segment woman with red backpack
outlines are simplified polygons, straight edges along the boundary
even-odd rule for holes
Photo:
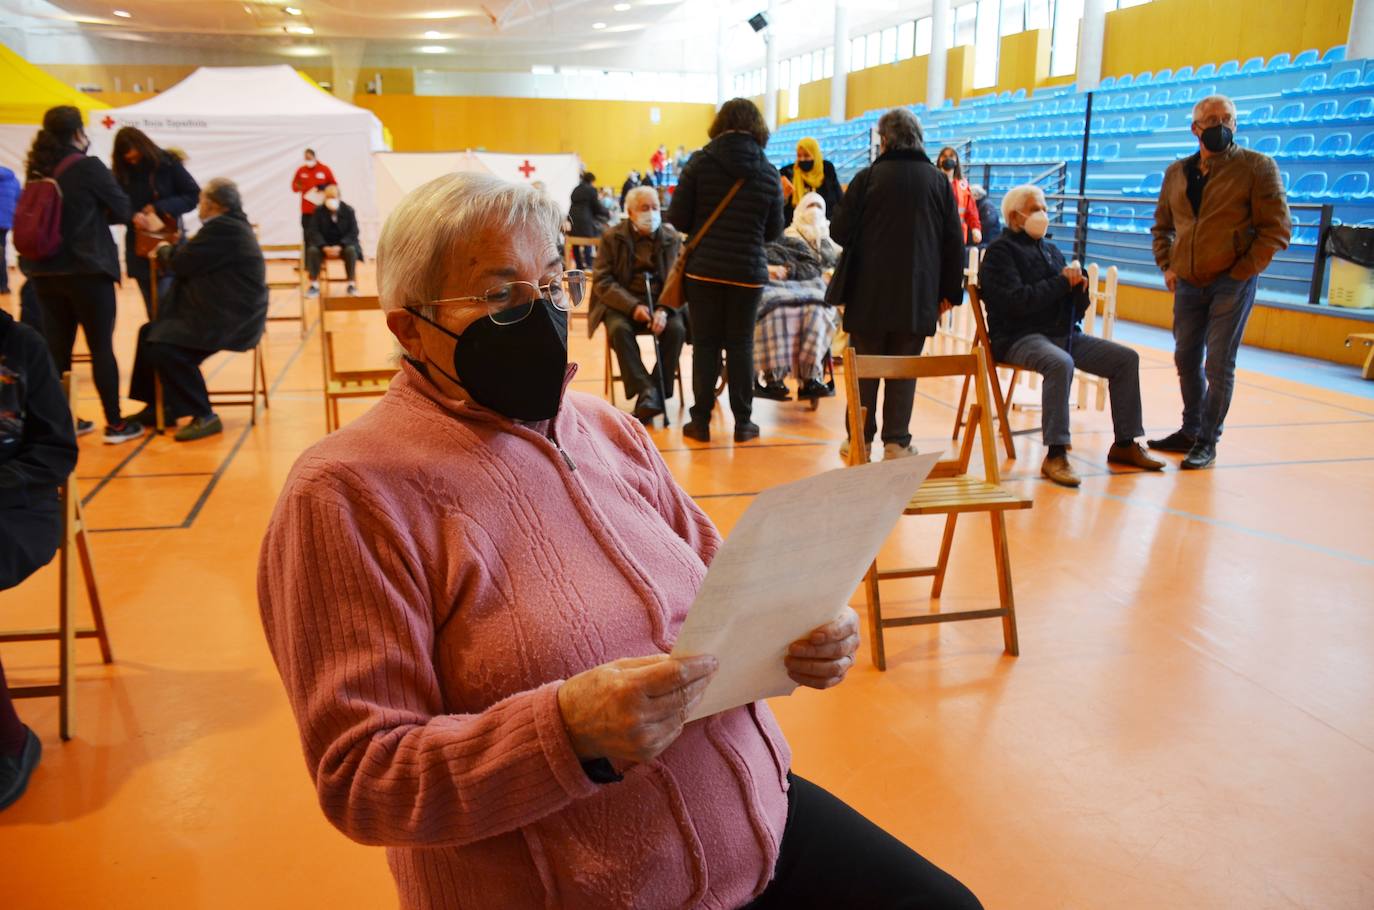
[[[116,312],[115,284],[121,279],[117,249],[108,225],[130,223],[129,200],[101,160],[85,154],[90,145],[79,108],[61,105],[48,110],[26,160],[26,184],[15,214],[15,247],[21,253],[20,269],[33,280],[42,312],[46,340],[59,374],[69,371],[77,326],[81,326],[91,355],[94,381],[102,403],[106,424],[104,441],[111,445],[139,437],[144,428],[121,417],[119,370],[112,343]],[[89,432],[93,425],[82,420],[77,431]]]

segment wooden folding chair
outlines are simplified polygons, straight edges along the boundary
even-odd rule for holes
[[[252,352],[252,361],[250,387],[246,389],[209,390],[210,403],[216,407],[229,407],[246,406],[250,408],[250,426],[256,426],[257,400],[261,396],[263,411],[268,410],[270,406],[265,356],[266,336],[265,332]]]
[[[604,392],[613,405],[617,404],[617,397],[616,386],[624,377],[617,371],[618,365],[609,338],[609,331],[603,331],[605,347]],[[685,404],[686,399],[680,361],[674,374],[677,386],[680,404]]]
[[[299,321],[301,336],[306,333],[306,316],[305,295],[308,285],[308,281],[304,263],[304,250],[302,244],[290,243],[286,244],[259,244],[269,270],[273,264],[291,264],[296,273],[295,279],[275,278],[268,278],[267,285],[270,295],[273,290],[287,290],[294,289],[298,292],[299,312],[293,315],[268,315],[268,321]]]
[[[988,371],[983,347],[975,346],[970,354],[899,357],[856,355],[852,349],[846,351],[844,375],[848,401],[850,440],[862,440],[867,415],[859,400],[860,379],[909,380],[932,377],[962,376],[975,383],[975,402],[969,409],[967,428],[956,456],[939,461],[904,511],[905,515],[946,515],[945,526],[937,562],[934,566],[880,570],[876,559],[865,576],[864,587],[868,606],[872,660],[880,671],[886,668],[883,629],[903,626],[991,618],[1002,618],[1005,652],[1015,657],[1019,652],[1009,554],[1003,512],[1030,508],[1033,502],[1002,488],[989,414]],[[919,577],[933,577],[932,600],[941,596],[958,514],[987,512],[991,524],[994,562],[999,592],[999,607],[990,609],[927,613],[914,616],[883,619],[879,589],[881,581]],[[979,477],[968,474],[975,432],[980,434],[984,476]],[[864,463],[865,445],[852,444],[848,463],[852,466]]]
[[[565,269],[571,270],[577,268],[573,250],[575,246],[592,247],[598,250],[601,244],[601,237],[579,237],[570,236],[565,237],[564,250]],[[589,311],[587,307],[583,306],[575,309],[570,313],[569,320],[577,318],[587,319]]]
[[[101,605],[77,481],[74,470],[59,490],[63,518],[62,539],[58,555],[59,573],[58,626],[33,629],[0,632],[0,642],[59,641],[59,674],[58,683],[10,687],[9,692],[12,698],[58,697],[60,734],[62,740],[70,740],[74,726],[75,643],[77,639],[95,638],[99,641],[103,664],[113,663],[113,656]],[[74,593],[75,571],[72,549],[79,559],[93,621],[92,627],[78,627],[76,623],[76,606]],[[70,406],[75,406],[75,380],[70,372],[63,375],[63,386]]]
[[[1013,436],[1008,418],[1009,404],[1021,371],[1019,367],[1009,364],[993,364],[988,376],[1000,435],[1003,441],[1007,457],[1013,461],[1016,457]],[[991,343],[987,328],[986,317],[977,284],[971,280],[966,289],[969,297],[969,307],[974,321],[974,347],[981,346],[990,356]],[[965,413],[970,384],[972,376],[965,378],[957,409],[952,438],[958,438],[960,430],[965,426]],[[1003,394],[997,370],[1000,366],[1012,370],[1007,390]]]
[[[395,368],[385,368],[354,370],[340,370],[335,366],[334,333],[329,327],[327,317],[329,313],[371,311],[379,310],[379,301],[377,296],[339,297],[322,297],[320,299],[320,315],[324,401],[325,405],[326,432],[331,432],[340,426],[338,400],[380,396],[384,394],[396,372]]]
[[[1088,284],[1089,306],[1084,315],[1082,326],[1083,333],[1105,340],[1111,340],[1114,333],[1118,279],[1117,266],[1108,267],[1105,274],[1105,281],[1099,282],[1100,269],[1097,263],[1089,264],[1086,272]],[[1077,406],[1080,410],[1087,410],[1089,386],[1095,391],[1094,409],[1101,412],[1105,409],[1109,386],[1108,378],[1076,370],[1075,377],[1078,383]],[[1098,312],[1101,308],[1101,323],[1098,327]]]

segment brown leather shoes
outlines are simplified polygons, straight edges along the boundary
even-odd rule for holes
[[[1042,464],[1041,470],[1042,474],[1053,482],[1059,485],[1072,488],[1078,487],[1081,482],[1080,478],[1072,469],[1066,456],[1047,456]]]
[[[1139,443],[1133,442],[1129,444],[1112,444],[1107,454],[1107,462],[1129,466],[1151,471],[1163,471],[1165,463],[1151,457]]]

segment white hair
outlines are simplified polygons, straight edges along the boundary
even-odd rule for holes
[[[424,305],[439,297],[452,263],[459,261],[456,250],[464,241],[487,227],[509,232],[525,227],[544,233],[556,247],[564,216],[559,207],[545,192],[528,185],[507,182],[493,176],[473,173],[456,173],[438,177],[405,195],[385,221],[376,255],[380,305],[384,311]]]
[[[1040,187],[1032,184],[1024,184],[1009,189],[1003,198],[1001,206],[1003,225],[1011,230],[1010,214],[1022,212],[1028,199],[1035,198],[1044,204],[1044,193]]]
[[[1231,121],[1235,122],[1237,118],[1237,109],[1234,103],[1229,97],[1218,94],[1214,94],[1205,97],[1196,102],[1192,111],[1192,122],[1197,122],[1200,114],[1205,108],[1217,104],[1224,105]]]
[[[640,185],[633,188],[627,193],[625,201],[625,210],[628,212],[639,199],[645,197],[650,197],[657,201],[659,197],[657,189],[649,186]]]

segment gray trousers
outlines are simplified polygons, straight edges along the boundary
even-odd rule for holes
[[[1030,335],[1013,342],[1002,361],[1038,373],[1042,376],[1042,434],[1044,445],[1070,445],[1070,391],[1075,368],[1108,379],[1112,417],[1116,441],[1130,441],[1143,435],[1138,355],[1132,348],[1078,332],[1073,336],[1071,350],[1066,337],[1051,338],[1041,334]]]
[[[306,265],[310,279],[313,283],[318,279],[324,258],[323,247],[309,246],[306,250]],[[356,279],[356,265],[358,257],[358,251],[357,247],[341,244],[340,257],[344,264],[347,279],[349,283],[354,283]]]

